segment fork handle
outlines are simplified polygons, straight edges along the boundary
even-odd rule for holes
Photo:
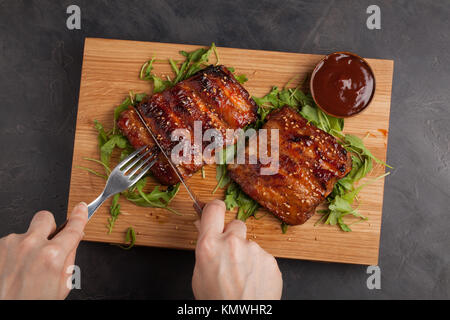
[[[63,224],[59,225],[48,237],[48,240],[50,240],[54,238],[60,231],[64,229],[68,222],[68,220],[66,220]]]
[[[88,205],[88,220],[91,218],[98,208],[102,205],[105,200],[109,198],[109,196],[105,196],[103,192],[96,198],[96,199],[89,204]]]
[[[88,205],[88,221],[96,211],[101,205],[108,197],[105,197],[103,192],[100,196],[99,196],[93,201]],[[68,222],[68,220],[66,220],[63,224],[59,225],[48,237],[48,241],[54,238],[58,233],[64,229]]]

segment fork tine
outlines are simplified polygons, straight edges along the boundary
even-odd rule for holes
[[[133,177],[132,184],[134,184],[142,178],[152,166],[156,163],[157,159],[158,158],[155,158],[143,169],[142,170],[134,179]]]
[[[152,160],[156,153],[152,155],[153,156],[146,159],[136,166],[130,174],[125,174],[125,171],[124,173],[126,176],[131,178],[135,173],[150,161]]]
[[[123,170],[123,173],[126,173],[128,171],[135,165],[144,157],[149,153],[150,153],[151,149],[150,149],[145,152],[141,154],[130,164]],[[150,158],[154,156],[152,155],[150,155]]]
[[[116,167],[116,168],[120,168],[122,167],[127,163],[139,153],[144,150],[147,146],[144,146],[139,149],[130,154],[130,155],[120,162]]]

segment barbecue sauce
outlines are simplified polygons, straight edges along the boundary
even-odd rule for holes
[[[337,52],[329,55],[317,65],[312,75],[311,82],[311,92],[315,101],[320,108],[327,113],[340,118],[347,117],[357,114],[368,106],[373,96],[375,88],[375,82],[372,70],[366,62],[361,58],[355,55],[344,52]]]

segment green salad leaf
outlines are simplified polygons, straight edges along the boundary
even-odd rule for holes
[[[283,234],[286,234],[288,228],[288,224],[287,224],[284,222],[282,222],[281,225],[281,229]]]
[[[202,48],[192,51],[193,52],[180,51],[180,54],[186,59],[180,64],[172,59],[167,59],[176,77],[172,80],[169,79],[165,80],[152,73],[155,60],[154,58],[146,62],[141,68],[140,75],[140,79],[150,81],[152,81],[154,85],[154,93],[160,92],[188,78],[208,65],[210,55],[214,52],[217,62],[220,60],[214,42],[208,49]]]
[[[212,193],[214,194],[219,188],[224,188],[229,184],[231,179],[229,177],[227,173],[227,169],[226,166],[234,156],[236,147],[237,146],[233,145],[231,146],[225,147],[220,150],[217,156],[219,160],[220,159],[219,163],[216,163],[216,179],[218,182]]]
[[[248,79],[246,75],[244,74],[240,74],[242,75],[239,75],[235,77],[237,81],[241,84],[243,84],[248,81]]]
[[[131,227],[129,227],[126,232],[125,237],[125,243],[128,244],[127,246],[121,245],[118,246],[122,248],[122,249],[127,250],[132,249],[130,248],[134,247],[136,240],[136,234],[135,230]]]
[[[220,64],[220,58],[216,47],[213,42],[209,48],[200,48],[191,52],[179,51],[180,55],[184,57],[184,61],[179,62],[170,58],[166,61],[170,64],[171,68],[175,75],[172,81],[169,77],[165,80],[153,73],[154,68],[155,58],[153,58],[142,65],[139,75],[140,79],[149,81],[153,83],[153,93],[157,93],[169,88],[190,77],[197,72],[203,69],[210,64],[210,57],[213,52],[216,59],[216,65]],[[244,73],[235,77],[238,82],[244,83],[249,80]],[[234,73],[234,68],[228,67],[229,70]]]
[[[147,193],[144,190],[144,188],[147,184],[147,179],[143,178],[137,182],[134,186],[124,193],[125,198],[131,202],[139,206],[146,207],[152,207],[163,208],[175,214],[182,215],[167,206],[174,197],[175,197],[179,190],[180,185],[179,183],[174,186],[170,186],[165,190],[160,190],[160,186],[155,186],[151,192]]]
[[[108,141],[107,141],[100,147],[100,151],[101,161],[105,166],[109,166],[112,153],[115,148],[125,149],[127,147],[128,141],[123,135],[119,134],[115,134],[110,136]]]
[[[114,116],[113,129],[112,133],[115,134],[117,133],[117,124],[116,124],[120,114],[124,111],[128,109],[129,107],[133,105],[133,102],[131,97],[129,97],[123,101],[119,106],[114,109]]]
[[[237,219],[241,220],[245,222],[249,217],[254,215],[259,206],[257,202],[245,194],[239,187],[235,182],[231,182],[226,191],[225,199],[224,201],[228,210],[232,210],[238,206]]]
[[[116,194],[115,194],[112,199],[112,203],[110,207],[110,213],[111,217],[109,218],[108,219],[108,224],[107,226],[108,230],[108,234],[110,234],[111,233],[115,223],[120,213],[120,205],[118,201],[119,201],[120,193]]]

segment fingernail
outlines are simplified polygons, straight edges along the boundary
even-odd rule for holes
[[[210,202],[206,204],[206,206],[210,206],[215,205],[220,207],[224,210],[226,210],[226,206],[224,202],[225,201],[222,201],[218,199],[215,199]]]
[[[85,202],[81,202],[77,205],[80,206],[85,206],[83,207],[87,208],[87,204]]]
[[[83,214],[84,216],[88,210],[87,204],[85,202],[81,202],[77,204],[73,211],[77,211]]]
[[[198,231],[200,228],[200,220],[196,220],[194,223],[194,224]]]

